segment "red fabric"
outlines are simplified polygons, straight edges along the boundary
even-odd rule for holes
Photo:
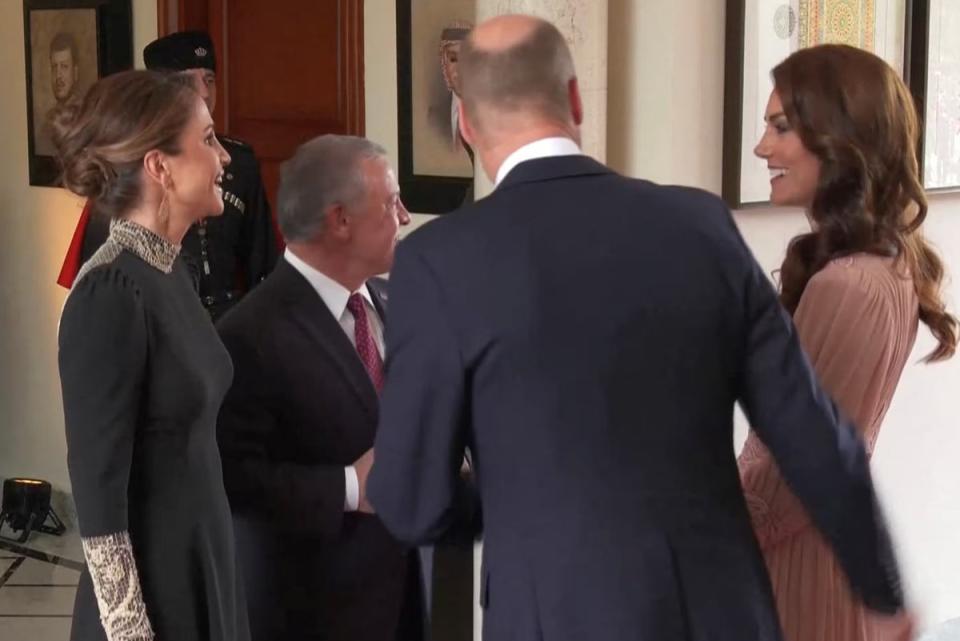
[[[271,214],[270,219],[272,230],[273,230],[275,243],[279,254],[283,254],[285,247],[285,243],[284,238],[281,232],[275,215]]]
[[[361,360],[371,379],[378,394],[382,389],[384,381],[383,362],[369,326],[363,299],[360,294],[354,293],[348,299],[347,308],[354,317],[355,321],[354,331],[355,335],[356,348]]]
[[[82,252],[83,242],[91,215],[91,202],[87,200],[79,219],[61,268],[57,283],[65,288],[70,289],[82,265]]]

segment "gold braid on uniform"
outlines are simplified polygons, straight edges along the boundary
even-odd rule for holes
[[[82,538],[83,549],[98,605],[101,621],[108,641],[153,641],[155,637],[148,618],[142,594],[131,541],[128,533],[126,531],[107,535]]]

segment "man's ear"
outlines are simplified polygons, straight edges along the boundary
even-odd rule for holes
[[[568,91],[571,113],[575,125],[579,126],[582,124],[584,115],[581,95],[579,89],[577,77],[572,77],[568,84]]]
[[[467,113],[465,103],[462,99],[458,101],[458,124],[461,135],[466,143],[471,147],[476,148],[475,142],[476,138],[474,126],[470,117]]]
[[[341,203],[333,203],[327,207],[324,217],[324,230],[330,237],[343,240],[348,240],[352,234],[351,230],[349,217],[349,213]]]

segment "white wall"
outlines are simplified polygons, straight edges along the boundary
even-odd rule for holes
[[[724,9],[720,0],[623,0],[610,3],[610,89],[608,123],[608,162],[625,173],[664,182],[692,185],[719,193],[721,180]],[[932,340],[923,329],[882,430],[875,453],[874,468],[902,552],[910,594],[928,626],[960,615],[960,466],[960,425],[956,395],[960,385],[960,357],[942,365],[917,365],[917,360],[931,349]],[[737,212],[737,221],[749,245],[768,272],[778,265],[790,237],[806,226],[801,212],[766,209]],[[949,268],[960,279],[960,195],[932,195],[926,233],[938,245]],[[947,292],[955,313],[960,311],[960,286],[954,281]]]

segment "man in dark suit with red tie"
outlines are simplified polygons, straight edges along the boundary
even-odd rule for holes
[[[907,619],[895,556],[877,503],[863,444],[820,388],[773,288],[740,236],[721,199],[695,189],[660,186],[622,176],[581,153],[579,145],[583,109],[571,55],[562,34],[550,24],[527,16],[499,16],[476,27],[461,48],[461,130],[496,188],[491,195],[425,226],[404,240],[391,273],[391,310],[387,372],[368,494],[383,523],[402,541],[424,545],[444,535],[454,521],[463,483],[459,470],[463,451],[469,447],[482,505],[484,546],[480,593],[485,641],[778,641],[781,637],[770,585],[746,508],[733,449],[733,414],[738,401],[835,552],[857,596],[886,623]]]
[[[303,144],[283,167],[278,198],[278,220],[287,248],[271,275],[223,317],[217,327],[235,365],[234,381],[219,416],[218,433],[226,488],[234,514],[240,569],[245,574],[253,641],[297,640],[406,641],[421,637],[423,611],[416,553],[394,541],[373,512],[365,495],[383,376],[383,325],[385,298],[374,277],[390,270],[399,227],[410,222],[384,149],[362,138],[326,135]]]

